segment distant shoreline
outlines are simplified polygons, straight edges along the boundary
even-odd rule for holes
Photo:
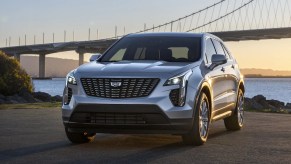
[[[244,75],[244,78],[291,78],[291,76],[252,76]],[[65,77],[48,77],[44,78],[32,77],[33,80],[47,80],[58,79],[67,78]]]
[[[256,76],[248,75],[244,75],[244,78],[291,78],[291,76]]]

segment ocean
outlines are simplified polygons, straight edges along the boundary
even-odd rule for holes
[[[268,99],[273,99],[281,101],[287,103],[287,102],[291,103],[291,78],[246,78],[245,81],[245,85],[246,91],[245,96],[251,98],[256,95],[260,94],[265,96]],[[51,80],[33,80],[35,91],[39,91],[48,93],[51,95],[62,95],[65,84],[65,78],[54,78]]]

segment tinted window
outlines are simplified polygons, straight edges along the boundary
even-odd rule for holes
[[[220,42],[214,39],[211,40],[213,41],[217,54],[220,54],[225,55],[223,48],[220,43]]]
[[[159,60],[173,62],[193,62],[199,60],[201,55],[201,37],[180,37],[158,36],[147,36],[145,37],[127,37],[122,39],[103,55],[101,62],[111,61],[130,60]]]
[[[213,54],[216,54],[216,52],[212,42],[210,38],[208,40],[207,38],[206,45],[206,56],[208,63],[211,63],[211,58]]]

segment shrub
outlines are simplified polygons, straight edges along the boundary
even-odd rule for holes
[[[8,57],[6,54],[0,51],[0,93],[7,96],[12,95],[24,90],[31,92],[33,91],[33,87],[32,85],[31,78],[26,72],[23,68],[21,68],[20,64],[16,59]]]

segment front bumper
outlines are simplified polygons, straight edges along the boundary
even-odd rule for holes
[[[117,99],[94,97],[86,95],[81,87],[71,86],[73,94],[70,103],[62,106],[62,112],[64,125],[68,128],[69,131],[76,132],[112,133],[161,133],[180,134],[189,132],[192,126],[193,116],[193,109],[196,92],[195,88],[187,88],[187,93],[185,103],[185,105],[181,107],[174,106],[169,97],[170,91],[177,88],[177,86],[157,87],[152,94],[146,97]],[[137,120],[131,118],[136,116]]]
[[[189,132],[192,126],[192,118],[174,119],[168,118],[166,114],[156,105],[152,105],[114,104],[80,104],[76,106],[71,117],[67,117],[63,116],[64,125],[69,131],[74,132],[102,133],[160,133],[183,134]]]

